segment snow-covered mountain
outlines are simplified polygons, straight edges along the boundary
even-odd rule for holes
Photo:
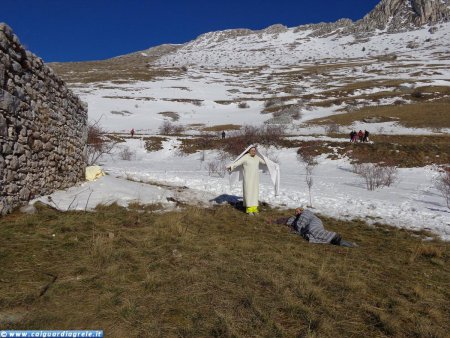
[[[185,125],[203,125],[260,123],[264,122],[297,125],[306,121],[371,106],[412,103],[411,94],[417,88],[434,85],[439,93],[428,99],[446,98],[450,84],[450,0],[382,0],[371,12],[356,22],[344,18],[333,23],[310,24],[289,28],[282,25],[273,25],[262,30],[236,29],[205,33],[194,40],[182,45],[163,45],[102,61],[70,63],[55,63],[51,65],[89,105],[89,114],[92,121],[102,117],[102,122],[108,130],[130,130],[138,125],[147,132],[156,132],[160,124],[170,116],[175,116],[178,123]],[[284,100],[279,110],[265,111],[265,102],[275,96]],[[387,126],[376,126],[387,132]],[[239,110],[239,103],[248,108]]]
[[[416,49],[422,53],[447,52],[450,39],[450,6],[448,0],[383,0],[373,10],[360,20],[353,22],[349,19],[342,19],[334,23],[320,23],[288,28],[282,25],[274,25],[262,30],[254,31],[247,29],[235,29],[206,33],[176,50],[161,57],[158,62],[159,65],[202,65],[206,67],[231,67],[296,64],[310,60],[364,58],[391,53],[410,54],[411,49]]]

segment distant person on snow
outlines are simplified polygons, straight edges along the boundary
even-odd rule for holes
[[[132,128],[130,132],[132,139],[134,136],[135,132],[134,128],[133,129]]]
[[[226,136],[225,131],[222,131],[221,135],[223,140],[224,138],[225,140],[225,134]]]
[[[363,140],[363,142],[368,142],[369,140],[369,132],[366,130],[365,129]]]
[[[311,211],[307,209],[297,208],[295,211],[295,215],[287,218],[280,218],[275,221],[276,224],[283,224],[287,225],[295,232],[311,243],[326,244],[330,244],[348,247],[357,247],[356,243],[349,242],[342,239],[340,235],[335,232],[325,230],[322,221]]]
[[[230,173],[230,183],[238,179],[243,181],[243,202],[247,215],[254,215],[258,213],[259,195],[259,170],[264,168],[268,170],[275,188],[275,194],[278,194],[280,176],[279,165],[273,162],[257,151],[256,145],[251,145],[232,162],[227,168]]]
[[[358,133],[358,137],[360,142],[364,141],[363,140],[363,137],[364,135],[361,129]]]

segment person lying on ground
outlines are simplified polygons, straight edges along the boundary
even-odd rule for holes
[[[348,247],[354,247],[358,244],[343,240],[340,235],[335,232],[325,230],[322,221],[311,211],[307,209],[297,208],[294,216],[288,217],[280,218],[275,221],[276,224],[284,224],[289,226],[295,232],[311,243],[330,244]]]

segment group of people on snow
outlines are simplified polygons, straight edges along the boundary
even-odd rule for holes
[[[366,129],[364,132],[361,130],[360,129],[358,133],[354,130],[350,132],[350,142],[355,143],[358,141],[361,142],[368,142],[369,140],[369,133]]]
[[[275,189],[275,194],[278,194],[280,179],[280,170],[279,165],[260,153],[255,145],[251,145],[241,153],[227,168],[230,174],[230,181],[242,180],[243,184],[243,203],[246,213],[251,216],[257,215],[259,212],[258,206],[259,202],[259,180],[260,170],[268,171]],[[340,235],[334,232],[325,230],[321,220],[310,210],[301,208],[297,208],[293,216],[279,219],[274,222],[278,224],[284,224],[288,226],[296,233],[312,243],[333,244],[348,247],[353,247],[357,244],[343,240]],[[269,223],[273,223],[271,219]]]

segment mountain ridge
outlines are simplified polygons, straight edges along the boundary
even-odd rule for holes
[[[447,53],[446,48],[450,39],[450,9],[449,0],[383,0],[361,19],[354,22],[350,19],[343,18],[335,22],[307,24],[289,28],[278,23],[260,30],[252,30],[244,28],[207,32],[184,44],[166,44],[100,61],[69,63],[51,63],[52,67],[63,75],[69,82],[105,80],[109,78],[119,80],[122,72],[129,79],[150,79],[167,70],[171,73],[192,65],[209,68],[246,67],[273,65],[296,65],[300,63],[331,62],[338,60],[342,62],[359,59],[368,59],[394,55],[410,54],[411,49],[422,50],[425,56],[434,53]],[[117,74],[113,76],[114,69]]]

